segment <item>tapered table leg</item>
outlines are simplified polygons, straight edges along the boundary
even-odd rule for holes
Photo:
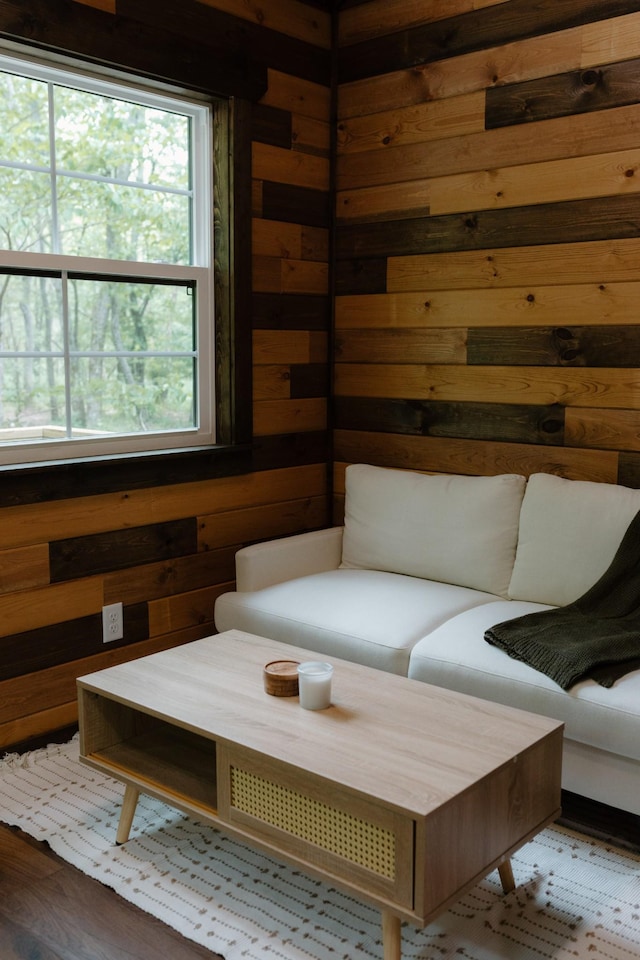
[[[399,917],[383,909],[382,914],[383,960],[401,960],[401,921]]]
[[[128,840],[139,796],[139,791],[131,785],[126,785],[123,801],[116,837],[116,844],[123,844]]]
[[[514,890],[516,885],[514,879],[511,863],[512,862],[508,859],[499,865],[498,869],[503,891],[506,894]]]

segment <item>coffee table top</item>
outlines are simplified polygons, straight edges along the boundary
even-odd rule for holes
[[[81,686],[220,742],[238,745],[293,765],[421,818],[510,762],[552,733],[561,738],[563,724],[557,721],[367,667],[242,632],[233,630],[80,677]],[[297,697],[272,697],[263,690],[263,667],[276,659],[325,660],[333,664],[332,705],[324,711],[302,710]]]

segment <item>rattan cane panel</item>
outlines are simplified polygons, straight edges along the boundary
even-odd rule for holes
[[[395,837],[392,831],[333,807],[240,768],[231,766],[231,804],[236,808],[286,832],[391,880],[395,880]]]

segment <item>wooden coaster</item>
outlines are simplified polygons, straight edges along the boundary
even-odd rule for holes
[[[280,660],[268,663],[264,668],[264,688],[267,693],[273,696],[285,697],[298,695],[298,679],[297,668],[299,664],[295,661]]]

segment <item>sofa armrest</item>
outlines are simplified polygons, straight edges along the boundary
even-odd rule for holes
[[[266,542],[254,544],[239,550],[236,555],[236,583],[238,592],[254,591],[277,583],[316,573],[337,569],[341,561],[343,527],[340,526],[296,535]]]

